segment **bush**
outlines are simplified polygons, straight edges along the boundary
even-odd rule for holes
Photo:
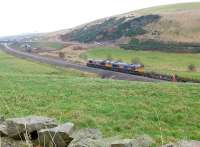
[[[88,60],[88,56],[85,54],[81,54],[80,57],[85,60]]]
[[[128,19],[125,17],[123,17],[119,19],[115,17],[108,19],[101,23],[98,23],[94,25],[87,25],[83,28],[85,29],[81,28],[77,29],[68,34],[62,36],[63,39],[67,39],[88,43],[86,42],[100,41],[115,40],[120,38],[123,36],[129,36],[131,37],[139,35],[145,34],[146,32],[143,28],[147,25],[160,19],[160,16],[158,15],[144,15],[146,16],[136,17],[137,18]]]
[[[136,57],[137,58],[133,58],[131,61],[132,64],[141,64],[141,60],[140,59]]]
[[[116,60],[119,62],[123,62],[123,60],[121,59]]]
[[[110,61],[113,60],[112,56],[110,54],[106,56],[108,57],[105,59]]]
[[[157,51],[172,52],[176,52],[180,53],[182,52],[195,53],[199,53],[200,51],[200,44],[198,43],[186,43],[168,42],[168,43],[160,41],[162,42],[160,42],[155,40],[149,39],[151,40],[141,40],[134,38],[127,44],[120,44],[120,47],[129,50],[144,50]]]
[[[63,59],[65,58],[65,54],[63,52],[59,52],[59,57]]]
[[[32,49],[31,48],[27,48],[26,51],[26,52],[31,53],[32,51]]]
[[[194,64],[190,64],[189,66],[188,64],[188,70],[191,71],[196,71],[196,66]]]

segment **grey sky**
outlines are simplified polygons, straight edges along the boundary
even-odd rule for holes
[[[0,36],[17,34],[33,32],[46,32],[69,28],[75,26],[94,20],[105,17],[123,13],[143,8],[160,5],[167,4],[185,2],[192,2],[196,0],[186,0],[0,0],[1,7],[0,12],[1,23],[0,24]]]

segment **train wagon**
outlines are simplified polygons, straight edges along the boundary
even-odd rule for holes
[[[87,66],[91,67],[104,69],[109,70],[120,72],[126,73],[133,74],[143,75],[144,73],[144,65],[140,64],[130,64],[123,62],[116,61],[104,60],[88,60],[87,65]]]

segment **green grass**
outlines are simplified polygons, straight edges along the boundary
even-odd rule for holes
[[[38,44],[34,44],[33,42],[33,46],[42,47],[46,47],[54,49],[60,49],[64,48],[64,45],[62,43],[56,42],[41,42]]]
[[[99,128],[107,136],[113,136],[120,135],[129,138],[145,133],[150,135],[160,144],[162,139],[164,143],[178,139],[200,139],[200,114],[200,98],[200,86],[196,84],[183,84],[161,83],[150,83],[108,80],[88,77],[77,71],[57,69],[46,65],[41,65],[12,57],[1,52],[0,53],[0,114],[9,117],[15,117],[29,115],[43,115],[57,118],[61,122],[72,121],[79,127],[92,127]]]
[[[64,45],[62,43],[56,42],[33,42],[32,44],[31,42],[31,46],[38,48],[45,48],[56,49],[60,49],[64,48]]]
[[[200,54],[188,54],[168,53],[163,52],[145,51],[138,51],[126,50],[115,48],[94,48],[96,49],[91,49],[87,52],[80,56],[86,58],[102,59],[106,59],[109,55],[110,56],[115,60],[122,60],[131,63],[131,60],[135,58],[139,58],[141,62],[145,65],[145,70],[148,71],[152,71],[165,74],[176,74],[183,77],[187,77],[195,79],[200,79],[200,62],[199,57],[200,59]],[[198,70],[193,72],[188,70],[188,65],[191,65],[189,64],[194,64]]]
[[[192,3],[182,3],[176,4],[166,5],[154,7],[142,9],[137,11],[138,12],[147,14],[152,13],[156,14],[166,12],[164,13],[171,12],[175,12],[183,10],[190,10],[199,9],[200,7],[200,3],[198,2],[194,2]]]

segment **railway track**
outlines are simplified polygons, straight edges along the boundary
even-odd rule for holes
[[[81,71],[95,73],[99,75],[103,78],[113,79],[122,80],[138,81],[151,82],[161,82],[161,80],[159,80],[151,78],[135,75],[128,74],[116,72],[114,71],[109,71],[107,70],[94,68],[83,65],[72,63],[57,59],[53,59],[42,56],[37,55],[35,54],[23,52],[12,48],[6,43],[4,43],[4,48],[1,48],[1,50],[20,58],[27,59],[39,62],[48,64],[62,67],[67,68],[71,68],[76,69]]]

